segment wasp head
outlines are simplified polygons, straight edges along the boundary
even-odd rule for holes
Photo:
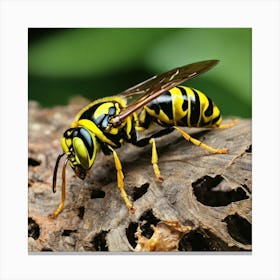
[[[93,164],[96,156],[97,148],[97,143],[95,135],[87,129],[83,127],[74,127],[76,128],[71,128],[65,131],[61,140],[61,145],[64,152],[67,155],[68,161],[75,173],[79,178],[84,179],[86,175],[87,170],[89,170]]]
[[[77,176],[83,180],[86,176],[87,170],[90,169],[94,162],[96,156],[97,148],[97,143],[95,135],[88,130],[83,127],[74,127],[76,128],[71,128],[66,131],[65,132],[61,140],[62,148],[64,152],[58,155],[53,173],[53,185],[52,187],[54,194],[56,191],[57,173],[60,160],[65,154],[67,157],[63,164],[62,173],[62,198],[60,203],[57,209],[51,216],[53,218],[57,217],[58,214],[62,211],[64,203],[65,198],[66,176],[66,169],[68,162],[72,168]]]

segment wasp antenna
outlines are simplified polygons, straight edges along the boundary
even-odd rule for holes
[[[58,166],[60,159],[66,154],[64,153],[60,154],[59,154],[57,158],[53,174],[53,184],[52,188],[54,193],[56,192],[56,186],[57,174]]]

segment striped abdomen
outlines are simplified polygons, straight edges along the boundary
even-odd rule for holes
[[[201,92],[195,89],[183,86],[177,86],[166,92],[146,105],[139,116],[140,123],[142,123],[143,127],[147,127],[151,119],[159,124],[163,126],[171,126],[175,125],[179,126],[198,127],[209,127],[218,126],[222,121],[219,109],[212,101],[212,100]]]

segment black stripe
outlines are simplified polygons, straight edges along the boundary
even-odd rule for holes
[[[214,125],[221,117],[220,113],[216,118],[213,119],[211,123]]]
[[[178,125],[183,126],[188,126],[188,114],[185,115],[185,116],[181,118],[180,122],[177,122]]]
[[[123,135],[122,131],[123,132],[122,130],[125,128],[121,128],[123,129],[121,130],[116,134],[111,134],[103,131],[104,136],[114,143],[118,148],[122,146],[121,145],[120,140],[123,139]]]
[[[87,119],[92,121],[93,122],[102,130],[106,129],[110,118],[116,115],[116,103],[118,102],[111,101],[109,101],[113,103],[113,106],[109,108],[108,112],[105,111],[104,114],[100,114],[97,118],[94,118],[94,114],[97,108],[104,104],[109,102],[104,102],[96,104],[87,110],[80,116],[79,120],[83,119]]]
[[[191,126],[196,126],[199,120],[200,114],[200,103],[199,94],[195,91],[197,90],[193,89],[192,90],[195,96],[195,100],[191,99],[191,107],[190,118],[190,122]]]
[[[108,147],[108,144],[103,142],[98,138],[97,139],[97,140],[100,145],[102,152],[106,155],[110,155],[112,154],[112,150]]]
[[[172,97],[170,92],[168,91],[159,97],[159,105],[161,109],[168,117],[171,121],[173,118],[172,101]]]
[[[206,117],[210,117],[213,113],[213,103],[211,99],[206,96],[206,97],[208,101],[208,105],[207,109],[206,109],[204,114]]]
[[[206,122],[205,122],[203,118],[201,118],[199,125],[199,127],[207,127],[211,124],[211,120]]]
[[[159,115],[160,111],[160,108],[158,102],[158,98],[155,99],[151,101],[151,102],[147,104],[147,107],[152,110],[156,112],[154,113],[157,115]]]
[[[184,87],[180,86],[176,87],[180,90],[184,101],[183,100],[182,109],[183,111],[187,111],[188,107],[188,98],[187,93]]]
[[[144,121],[141,121],[139,124],[139,126],[143,128],[148,129],[153,119],[152,118],[144,108],[142,113],[141,111],[142,114],[146,114],[144,116]],[[139,115],[140,116],[140,112]]]
[[[83,119],[87,119],[92,121],[95,122],[94,117],[93,119],[93,115],[95,111],[100,105],[104,103],[105,102],[96,104],[88,109],[84,112],[83,113],[80,117],[79,120]]]
[[[168,91],[167,91],[149,103],[147,105],[148,108],[155,111],[156,114],[159,115],[161,109],[168,117],[168,118],[172,120],[173,119],[172,102],[172,97],[170,92]]]

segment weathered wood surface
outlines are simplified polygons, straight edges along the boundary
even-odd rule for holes
[[[229,149],[229,154],[212,154],[184,140],[176,131],[157,140],[160,170],[165,180],[161,183],[155,178],[151,164],[151,147],[138,148],[128,144],[117,151],[122,162],[125,179],[125,188],[130,197],[134,199],[135,214],[129,214],[116,186],[116,174],[112,157],[106,157],[100,152],[86,179],[83,181],[76,177],[70,167],[67,167],[67,190],[65,207],[62,213],[54,220],[47,217],[57,208],[60,198],[61,167],[58,172],[58,191],[54,194],[51,187],[53,169],[57,155],[61,152],[60,138],[65,129],[69,126],[78,110],[89,101],[77,99],[68,106],[42,110],[35,102],[29,102],[29,183],[29,217],[28,222],[29,252],[47,251],[72,252],[99,251],[116,251],[120,252],[148,250],[158,250],[155,248],[167,248],[161,250],[198,251],[252,251],[251,242],[252,203],[251,190],[251,120],[241,119],[238,124],[228,129],[220,130],[185,129],[194,137],[213,147]],[[169,239],[158,234],[162,230],[155,227],[166,222],[180,225],[171,229],[164,224],[164,228],[168,227],[168,232],[175,232],[175,246],[165,246]],[[143,240],[159,242],[159,246],[142,246]],[[188,228],[188,230],[177,231],[177,228]]]

